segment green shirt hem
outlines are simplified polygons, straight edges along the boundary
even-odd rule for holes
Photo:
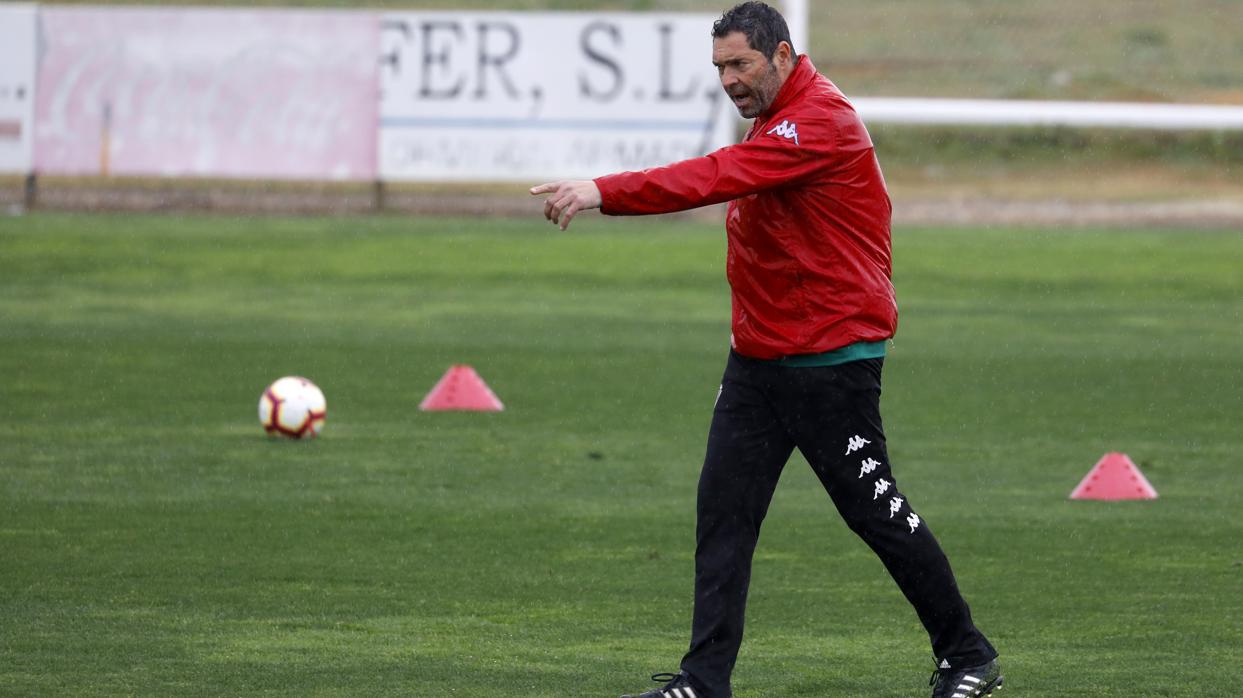
[[[790,367],[820,367],[837,365],[853,361],[868,359],[883,358],[886,354],[886,340],[874,342],[856,342],[837,349],[821,353],[792,355],[772,360],[774,364]]]

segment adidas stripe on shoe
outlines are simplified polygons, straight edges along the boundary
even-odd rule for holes
[[[663,673],[652,675],[652,680],[658,682],[666,682],[665,686],[644,692],[636,696],[624,695],[620,698],[706,698],[694,689],[686,675],[682,674]]]
[[[1004,678],[1001,673],[999,664],[995,659],[979,666],[953,668],[950,662],[943,659],[931,678],[929,683],[933,687],[932,698],[985,698],[993,695],[995,691],[1002,688]]]

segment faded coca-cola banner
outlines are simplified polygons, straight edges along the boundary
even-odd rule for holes
[[[41,36],[34,158],[37,171],[55,174],[219,177],[358,180],[376,177],[377,73],[378,20],[375,13],[342,11],[124,8],[41,6]]]

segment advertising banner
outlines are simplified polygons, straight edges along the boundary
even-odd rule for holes
[[[0,174],[29,173],[32,165],[33,121],[35,93],[36,27],[37,10],[34,4],[0,5]]]
[[[36,113],[35,158],[38,171],[54,174],[365,180],[375,177],[378,19],[376,13],[331,11],[50,6],[41,8],[42,40]]]
[[[721,88],[711,57],[711,27],[716,16],[687,14],[428,12],[387,13],[381,18],[379,170],[385,180],[453,180],[531,181],[563,177],[589,177],[613,171],[640,169],[702,154],[733,142],[736,116]]]

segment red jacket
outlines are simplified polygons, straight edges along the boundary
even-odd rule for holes
[[[729,201],[726,223],[728,245],[727,272],[732,298],[732,346],[742,355],[766,359],[824,352],[862,341],[880,341],[892,337],[896,329],[897,309],[891,278],[890,218],[891,204],[869,134],[845,96],[802,55],[768,110],[756,119],[743,141],[704,156],[646,170],[608,175],[594,180],[602,193],[602,211],[613,216],[664,213]]]

